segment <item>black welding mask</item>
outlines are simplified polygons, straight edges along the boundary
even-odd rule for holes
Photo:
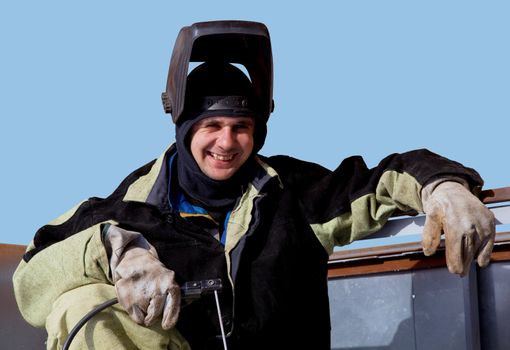
[[[188,112],[191,92],[187,89],[188,75],[191,62],[204,63],[209,67],[224,67],[228,64],[238,64],[244,66],[249,76],[251,83],[252,96],[247,99],[237,96],[205,96],[204,103],[193,106],[202,110],[193,113],[209,113],[222,108],[240,110],[253,110],[265,123],[274,108],[272,93],[273,85],[273,69],[271,43],[267,27],[263,23],[244,21],[212,21],[192,24],[181,29],[175,43],[170,64],[167,81],[166,90],[162,95],[163,106],[166,113],[171,113],[173,122],[179,124]]]

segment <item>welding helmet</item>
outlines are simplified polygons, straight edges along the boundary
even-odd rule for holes
[[[271,45],[269,34],[266,26],[262,23],[245,21],[212,21],[195,23],[180,30],[175,43],[169,67],[166,89],[162,94],[163,107],[166,113],[171,113],[173,122],[178,124],[191,113],[198,114],[218,113],[224,110],[231,113],[247,114],[252,111],[266,123],[274,107],[272,94],[273,84],[273,69]],[[197,101],[196,89],[187,89],[189,71],[192,61],[200,64],[190,76],[211,76],[203,73],[204,69],[201,65],[212,71],[211,67],[220,67],[214,76],[221,78],[221,74],[226,73],[229,77],[238,75],[235,70],[228,68],[232,65],[243,65],[249,76],[247,80],[251,87],[245,90],[243,81],[239,86],[243,86],[242,91],[251,90],[248,95],[235,92],[224,94],[220,96],[212,90],[209,96],[198,96],[202,99]]]

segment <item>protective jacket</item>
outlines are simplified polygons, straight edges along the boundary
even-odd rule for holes
[[[464,178],[474,190],[481,187],[482,181],[477,172],[426,150],[420,150],[388,156],[376,167],[369,170],[360,156],[345,159],[336,170],[331,171],[319,165],[284,156],[256,157],[258,167],[226,220],[226,239],[223,245],[201,227],[181,216],[171,199],[175,191],[170,160],[176,149],[171,146],[162,156],[131,173],[108,198],[89,198],[56,220],[38,230],[15,274],[14,281],[17,300],[22,313],[29,322],[37,326],[43,326],[55,300],[63,293],[87,284],[111,282],[106,250],[100,245],[102,227],[108,222],[141,233],[157,250],[161,261],[176,273],[178,282],[216,278],[221,278],[225,287],[220,298],[230,349],[330,349],[330,325],[327,286],[327,263],[334,246],[348,244],[380,229],[396,209],[406,211],[412,209],[422,212],[420,192],[425,183],[442,176],[456,176]],[[177,329],[194,349],[220,349],[221,345],[216,336],[220,334],[214,300],[208,296],[182,307]],[[67,264],[84,266],[80,273],[64,274]]]

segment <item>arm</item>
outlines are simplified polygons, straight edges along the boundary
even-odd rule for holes
[[[43,327],[55,300],[68,291],[91,283],[105,283],[114,284],[120,303],[135,322],[149,326],[153,324],[159,316],[163,315],[162,325],[166,329],[172,328],[177,321],[180,303],[180,288],[175,282],[173,271],[166,269],[160,261],[155,250],[140,233],[124,230],[110,223],[104,222],[93,226],[66,239],[53,244],[34,255],[27,261],[23,260],[18,267],[13,277],[14,288],[18,306],[24,318],[31,324],[37,327]],[[28,253],[35,248],[31,244]]]
[[[379,230],[396,209],[404,211],[412,210],[423,212],[425,203],[422,199],[422,190],[426,184],[442,182],[446,179],[455,179],[466,186],[464,195],[455,197],[463,203],[445,214],[451,219],[434,225],[439,229],[439,235],[446,222],[450,223],[450,227],[461,227],[453,219],[461,216],[466,219],[462,227],[478,225],[480,233],[460,233],[451,229],[447,242],[447,246],[455,247],[456,254],[446,254],[452,257],[468,256],[468,259],[458,264],[465,267],[466,261],[473,257],[472,251],[476,252],[478,245],[464,255],[460,254],[459,241],[467,235],[479,235],[472,240],[478,242],[490,252],[495,231],[485,208],[471,193],[479,191],[483,182],[476,171],[426,150],[418,150],[400,154],[394,154],[387,157],[375,168],[369,170],[359,156],[346,159],[335,171],[330,172],[311,163],[300,164],[294,167],[288,159],[285,168],[294,169],[288,172],[290,184],[299,191],[303,209],[314,232],[328,252],[331,253],[335,245],[344,245]],[[425,252],[430,253],[435,250],[435,246],[424,239]],[[453,268],[453,260],[449,259],[450,271],[462,274],[465,269]],[[440,195],[445,185],[428,187],[429,190],[437,188]],[[438,242],[437,229],[427,237],[435,237],[433,243]],[[487,260],[486,252],[479,262],[483,265]],[[449,196],[444,194],[433,198],[444,198]],[[473,215],[473,207],[478,215]],[[452,207],[445,204],[443,208]]]
[[[54,301],[62,294],[77,287],[93,283],[113,283],[109,277],[109,267],[107,254],[101,239],[101,224],[97,224],[66,239],[53,244],[40,252],[27,261],[21,261],[14,274],[13,281],[15,294],[18,306],[24,318],[32,325],[38,327],[44,327],[46,319],[51,310]],[[32,243],[27,249],[28,253],[34,248]]]

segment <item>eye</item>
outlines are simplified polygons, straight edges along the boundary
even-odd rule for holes
[[[233,128],[234,131],[243,132],[249,131],[253,128],[253,124],[249,122],[239,122],[234,125]]]
[[[244,124],[238,124],[234,125],[233,129],[237,131],[240,131],[248,129],[248,126]]]
[[[218,122],[214,121],[209,121],[204,123],[199,127],[212,131],[217,130],[221,128],[221,126]]]

